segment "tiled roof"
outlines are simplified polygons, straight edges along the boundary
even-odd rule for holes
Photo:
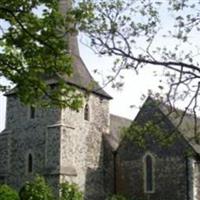
[[[112,149],[112,151],[116,151],[120,143],[121,139],[122,129],[125,127],[129,127],[132,121],[129,119],[124,118],[119,116],[113,115],[111,113],[110,118],[110,133],[105,135],[105,139],[107,140],[110,145]]]
[[[66,83],[71,84],[78,87],[106,98],[108,99],[112,99],[112,97],[108,94],[99,86],[97,82],[95,82],[93,78],[87,69],[87,68],[80,56],[79,48],[78,44],[77,33],[72,33],[64,36],[64,44],[65,42],[67,47],[68,45],[68,50],[73,59],[73,63],[72,65],[73,69],[73,73],[71,77],[70,77],[66,75],[65,74],[61,76],[66,82]],[[71,1],[63,0],[59,0],[59,7],[60,11],[64,16],[68,9],[70,9],[71,5]],[[58,81],[60,77],[55,76],[50,78],[50,82],[54,83]],[[8,95],[12,94],[16,92],[16,89],[14,89],[9,92],[5,94]]]
[[[160,103],[159,105],[159,109],[165,114],[174,126],[175,128],[176,126],[178,130],[183,136],[190,145],[196,152],[200,154],[200,144],[197,143],[196,140],[198,136],[199,141],[200,139],[200,135],[196,136],[198,135],[195,134],[200,134],[200,120],[198,117],[197,119],[197,123],[195,128],[195,120],[194,115],[188,113],[184,114],[184,111],[179,109],[174,109],[172,112],[170,107],[164,104]],[[196,132],[195,130],[196,127]]]
[[[93,78],[87,69],[87,68],[84,63],[80,56],[73,55],[73,72],[72,77],[70,77],[63,75],[63,78],[66,82],[74,85],[84,89],[90,92],[92,92],[98,95],[105,97],[109,99],[112,99],[112,97],[108,94],[99,86],[97,82],[95,82]]]
[[[87,69],[87,68],[79,54],[78,45],[76,36],[70,37],[71,39],[70,43],[70,47],[72,55],[73,61],[72,68],[73,66],[73,73],[71,77],[70,77],[66,75],[61,75],[59,78],[56,74],[52,77],[51,78],[47,76],[45,79],[50,83],[55,83],[61,78],[66,81],[66,83],[73,85],[77,87],[96,94],[108,99],[112,99],[112,97],[101,88],[97,82],[95,82],[95,81]],[[6,95],[10,95],[16,93],[17,89],[15,88],[4,94]]]
[[[135,119],[133,121],[137,121],[137,119],[140,114],[143,110],[144,106],[149,106],[150,108],[148,112],[152,111],[151,107],[155,107],[161,111],[165,117],[169,119],[172,125],[174,126],[187,142],[193,149],[196,153],[200,154],[200,144],[197,143],[195,139],[194,122],[194,116],[191,114],[186,113],[182,120],[183,111],[173,108],[173,111],[171,111],[171,108],[167,105],[163,103],[157,101],[150,97],[148,97]],[[121,141],[121,136],[120,138],[121,132],[123,127],[127,127],[126,128],[130,126],[132,122],[131,120],[117,116],[113,115],[110,115],[110,134],[106,134],[105,137],[111,147],[113,151],[116,151],[119,146]],[[197,133],[199,133],[200,135],[200,120],[198,117],[197,122]],[[148,118],[147,114],[147,112],[144,116]],[[200,140],[200,136],[199,134],[199,138]],[[147,110],[146,107],[145,110]]]
[[[164,115],[171,123],[174,127],[183,137],[187,142],[193,149],[196,153],[200,154],[200,144],[198,144],[196,140],[197,138],[195,134],[198,133],[200,133],[200,120],[198,117],[197,120],[197,127],[196,125],[197,130],[195,133],[195,123],[194,115],[188,113],[184,113],[184,111],[170,106],[162,102],[160,102],[150,97],[149,96],[141,108],[142,110],[144,106],[155,107],[161,111]],[[150,107],[149,112],[151,112],[151,108]],[[137,114],[139,115],[141,111]],[[200,140],[200,136],[199,134],[199,138]],[[148,115],[147,112],[146,115]]]

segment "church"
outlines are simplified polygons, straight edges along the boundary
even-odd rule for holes
[[[200,200],[200,145],[198,141],[194,139],[194,118],[190,115],[186,115],[182,121],[181,125],[177,127],[178,121],[180,117],[179,113],[174,112],[172,115],[168,115],[168,109],[166,105],[160,104],[150,97],[145,102],[135,119],[131,120],[110,114],[109,109],[109,101],[113,98],[97,85],[90,92],[84,102],[83,107],[78,112],[65,108],[37,108],[23,105],[16,96],[16,91],[12,90],[6,94],[7,100],[6,124],[5,128],[0,134],[0,184],[5,183],[19,190],[26,181],[30,180],[37,174],[44,176],[47,181],[54,189],[57,193],[59,183],[66,182],[76,183],[83,193],[85,200],[105,200],[108,195],[113,194],[121,194],[125,196],[130,200]],[[159,118],[162,122],[160,126],[160,134],[175,134],[172,130],[176,129],[176,137],[170,145],[162,145],[153,137],[151,133],[146,133],[144,138],[146,142],[145,149],[134,141],[122,136],[124,128],[132,129],[135,123],[143,127],[150,121],[155,121]],[[88,87],[94,81],[83,61],[80,56],[77,39],[77,36],[71,36],[69,43],[70,48],[73,58],[73,77],[64,77],[67,84],[73,85],[83,94],[88,93]],[[57,81],[56,76],[48,79],[49,84],[56,84]],[[66,0],[60,0],[63,8],[66,6]]]

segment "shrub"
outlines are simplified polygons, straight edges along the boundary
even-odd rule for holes
[[[17,192],[13,189],[6,185],[0,185],[0,200],[19,200],[19,197]]]
[[[117,194],[119,195],[113,195],[107,198],[106,200],[127,200],[124,196]]]
[[[109,196],[106,200],[143,200],[143,198],[135,197],[131,196],[133,197],[128,198],[122,195],[117,194]]]
[[[76,184],[62,183],[60,186],[60,200],[83,200],[83,196],[81,192],[79,190]]]
[[[21,200],[53,200],[53,197],[52,192],[50,188],[45,181],[44,178],[37,176],[33,182],[28,182],[24,185],[20,191],[19,195]]]

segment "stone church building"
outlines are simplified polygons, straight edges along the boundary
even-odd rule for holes
[[[179,117],[177,113],[170,115],[167,114],[167,106],[157,104],[156,101],[149,97],[143,105],[134,121],[129,120],[109,113],[109,102],[112,97],[97,85],[89,92],[89,97],[85,100],[83,108],[78,111],[80,112],[73,111],[68,108],[63,109],[55,108],[36,108],[23,105],[16,96],[15,90],[12,90],[6,94],[7,100],[6,128],[0,134],[0,183],[5,183],[19,190],[27,180],[30,180],[37,174],[43,175],[50,185],[56,190],[59,183],[67,181],[78,184],[84,195],[85,200],[105,200],[108,195],[117,193],[125,195],[131,200],[200,200],[200,173],[199,169],[200,153],[200,145],[194,138],[194,131],[193,126],[194,120],[191,115],[186,115],[178,129],[176,135],[178,135],[170,145],[163,146],[151,136],[145,138],[147,144],[144,149],[132,140],[122,138],[123,128],[131,127],[132,123],[136,122],[144,127],[149,120],[156,121],[158,117],[162,119],[161,131],[160,134],[172,133],[177,126]],[[65,77],[66,83],[77,87],[77,90],[83,93],[88,93],[88,86],[94,81],[81,58],[79,52],[77,40],[76,36],[72,36],[69,42],[74,62],[73,67],[74,72],[72,78]],[[48,80],[50,84],[56,84],[57,79],[54,77]],[[67,0],[60,0],[63,9]]]

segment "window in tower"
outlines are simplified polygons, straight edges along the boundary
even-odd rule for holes
[[[154,178],[154,157],[150,154],[146,154],[144,157],[144,191],[147,193],[153,193],[155,189]]]
[[[89,106],[90,105],[86,104],[84,110],[84,119],[87,121],[89,121],[90,116],[89,111]]]
[[[35,107],[31,106],[30,106],[29,115],[30,119],[34,119],[35,117],[35,112],[36,114]]]
[[[27,167],[27,171],[28,173],[32,173],[33,171],[33,157],[31,153],[28,154]]]

